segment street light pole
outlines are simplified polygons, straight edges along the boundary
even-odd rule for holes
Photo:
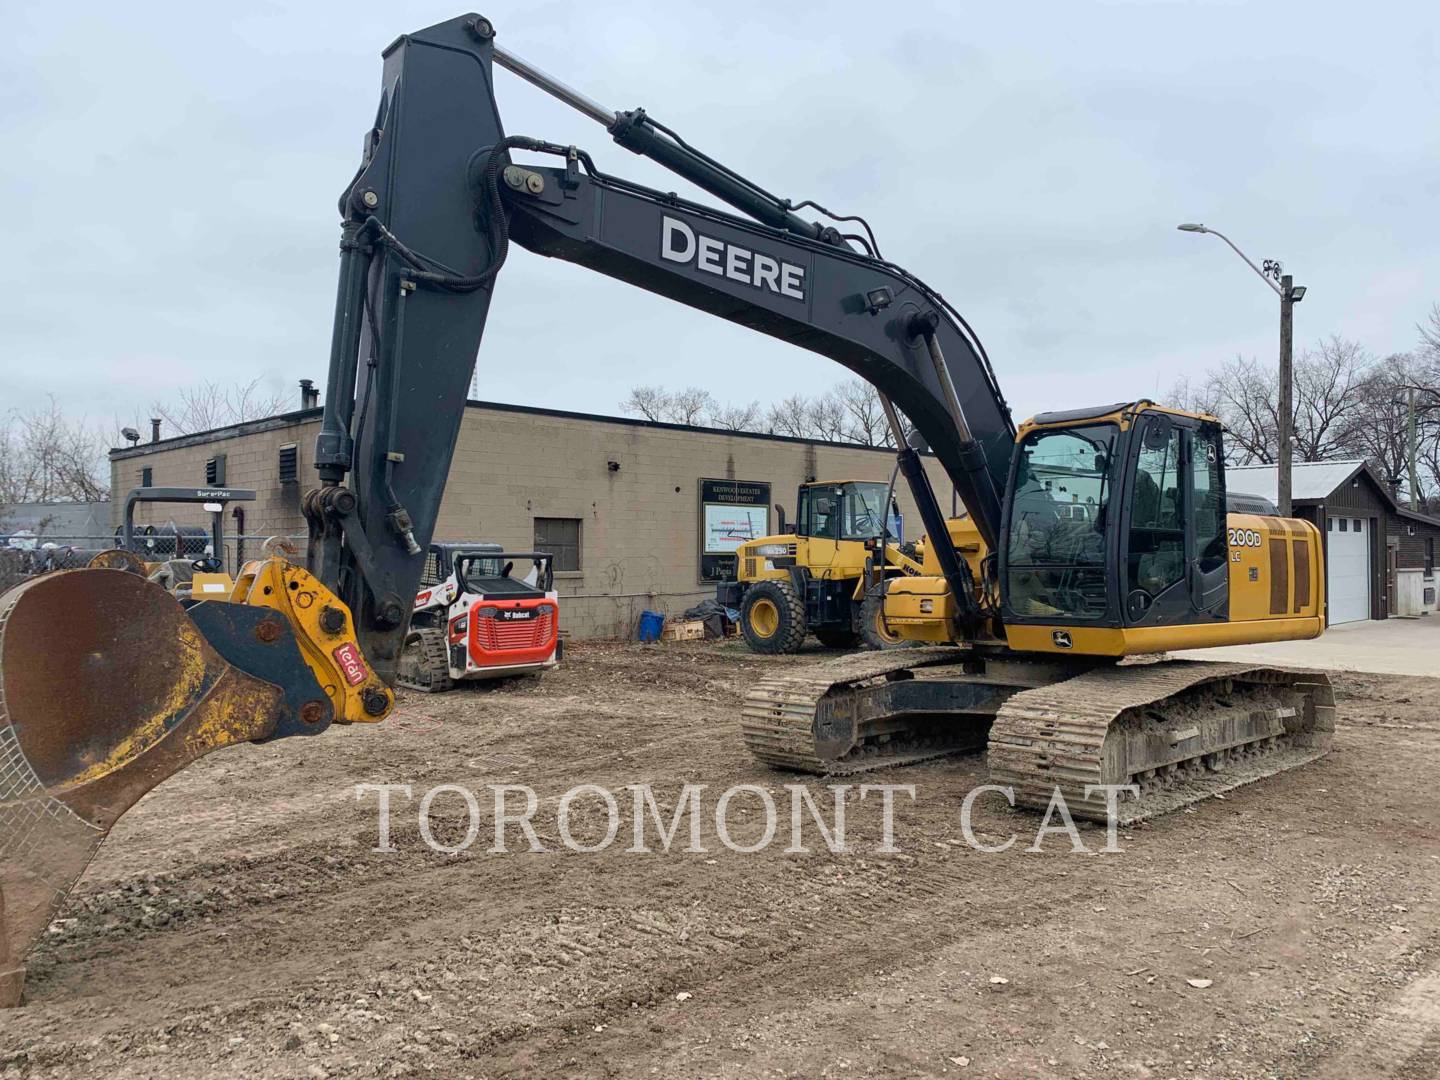
[[[1277,507],[1281,517],[1290,517],[1292,512],[1292,444],[1293,404],[1292,397],[1293,375],[1293,278],[1287,274],[1281,277],[1281,309],[1278,408],[1278,454]]]
[[[1224,234],[1202,224],[1186,223],[1178,226],[1179,231],[1211,234],[1221,238],[1281,299],[1280,353],[1278,379],[1277,424],[1278,459],[1277,468],[1277,501],[1279,515],[1289,517],[1292,511],[1293,401],[1293,305],[1301,301],[1306,291],[1305,286],[1294,285],[1292,276],[1283,274],[1280,262],[1266,259],[1262,270]]]
[[[1417,433],[1415,387],[1409,385],[1407,389],[1408,461],[1409,483],[1409,510],[1419,511],[1417,473]]]

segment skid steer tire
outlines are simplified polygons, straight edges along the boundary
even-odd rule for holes
[[[450,690],[454,685],[450,675],[448,657],[444,632],[437,629],[427,628],[412,631],[407,637],[403,647],[397,671],[397,683],[402,687],[427,693],[438,693]]]
[[[861,605],[859,615],[859,634],[866,648],[878,651],[912,647],[919,643],[903,639],[892,629],[885,625],[883,617],[883,601],[884,587],[876,587],[867,593]]]
[[[742,606],[740,623],[743,635],[750,649],[758,653],[771,655],[797,652],[801,647],[807,633],[803,602],[790,582],[774,581],[762,581],[752,586],[747,592]]]
[[[820,644],[826,648],[843,649],[853,648],[859,643],[859,634],[855,630],[832,626],[828,627],[816,628],[813,632]]]

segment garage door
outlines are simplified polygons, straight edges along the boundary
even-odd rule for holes
[[[1367,519],[1331,516],[1328,520],[1327,575],[1327,592],[1329,600],[1329,621],[1332,625],[1370,618],[1370,538]]]

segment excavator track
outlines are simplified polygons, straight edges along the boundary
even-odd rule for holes
[[[842,775],[907,764],[957,752],[987,748],[992,783],[1015,789],[1015,806],[1045,811],[1058,787],[1074,817],[1106,821],[1109,802],[1097,785],[1135,785],[1140,793],[1117,795],[1116,816],[1120,824],[1151,817],[1314,760],[1328,751],[1334,731],[1334,695],[1326,675],[1244,664],[1183,661],[1106,665],[1080,670],[1040,658],[987,658],[955,647],[847,657],[800,673],[772,675],[751,687],[742,705],[741,732],[748,750],[767,764],[810,773]]]
[[[1065,681],[1014,694],[999,710],[990,733],[988,763],[993,783],[1014,788],[1017,806],[1045,811],[1058,787],[1074,817],[1107,820],[1105,793],[1086,791],[1087,785],[1137,785],[1139,796],[1122,796],[1116,806],[1119,824],[1152,817],[1303,764],[1327,753],[1333,737],[1335,706],[1331,684],[1324,674],[1242,664],[1199,661],[1171,661],[1092,670]]]
[[[821,774],[846,774],[911,763],[973,747],[975,733],[956,730],[953,735],[909,730],[903,725],[886,725],[890,730],[876,731],[847,747],[836,743],[826,730],[852,718],[862,721],[847,698],[862,688],[912,676],[917,671],[942,665],[957,665],[970,654],[953,646],[850,655],[794,674],[773,674],[750,687],[741,709],[741,735],[746,746],[759,760],[782,768]],[[844,717],[833,716],[837,704]]]
[[[396,683],[401,687],[425,693],[438,693],[447,691],[453,687],[449,666],[446,640],[443,631],[428,628],[415,631],[406,642],[396,670]]]

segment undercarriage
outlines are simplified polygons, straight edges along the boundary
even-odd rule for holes
[[[1046,810],[1058,788],[1074,816],[1105,821],[1110,800],[1104,788],[1131,788],[1114,796],[1117,821],[1124,823],[1154,816],[1311,761],[1328,751],[1334,728],[1334,699],[1327,676],[1264,666],[1146,658],[1147,662],[1116,662],[1090,658],[1067,659],[966,648],[933,648],[845,658],[806,674],[771,676],[752,687],[742,707],[742,733],[749,750],[768,764],[810,773],[842,775],[907,764],[952,753],[986,750],[993,782],[1013,789],[1017,806]]]

